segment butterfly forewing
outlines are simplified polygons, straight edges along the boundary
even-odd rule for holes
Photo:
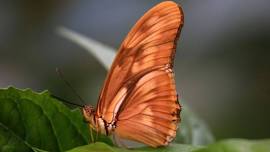
[[[177,96],[172,68],[177,39],[183,24],[183,14],[181,9],[175,2],[167,1],[159,4],[150,10],[136,23],[123,42],[119,49],[116,57],[108,74],[103,88],[100,95],[97,107],[96,115],[108,123],[116,123],[115,134],[120,137],[138,141],[154,147],[165,145],[169,143],[176,135],[177,123],[179,119],[180,106],[177,100]]]

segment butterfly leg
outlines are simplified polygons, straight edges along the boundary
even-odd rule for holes
[[[92,129],[90,128],[89,127],[90,131],[90,135],[91,139],[90,137],[90,143],[93,143],[94,142],[93,133]]]

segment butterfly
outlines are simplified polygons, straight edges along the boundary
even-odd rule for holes
[[[160,3],[152,8],[139,19],[122,43],[119,49],[115,59],[107,76],[99,97],[96,109],[87,105],[82,108],[83,115],[89,126],[98,132],[107,135],[115,135],[121,138],[136,141],[153,147],[166,146],[175,138],[178,125],[180,118],[181,105],[179,103],[174,79],[173,64],[176,48],[176,44],[184,22],[183,12],[180,6],[174,2],[170,1],[166,1]]]

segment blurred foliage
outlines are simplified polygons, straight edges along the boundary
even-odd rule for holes
[[[200,146],[195,146],[180,144],[171,144],[171,145],[167,147],[157,148],[152,148],[148,147],[132,149],[119,148],[115,147],[109,146],[103,143],[96,143],[92,144],[75,148],[67,152],[70,152],[108,152],[191,152],[195,150],[197,150],[201,148]]]
[[[270,150],[270,139],[260,140],[254,140],[236,139],[226,139],[228,140],[221,141],[214,144],[208,146],[197,151],[195,152],[269,152]]]
[[[190,109],[186,103],[182,101],[181,104],[182,104],[181,119],[180,127],[178,129],[177,135],[175,141],[175,142],[179,143],[183,143],[195,145],[206,145],[214,142],[215,140],[213,135],[211,131],[208,127],[204,120],[199,117]]]

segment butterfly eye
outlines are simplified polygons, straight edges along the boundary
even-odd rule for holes
[[[84,113],[90,116],[90,115],[94,113],[94,108],[91,106],[84,106],[83,109]]]

